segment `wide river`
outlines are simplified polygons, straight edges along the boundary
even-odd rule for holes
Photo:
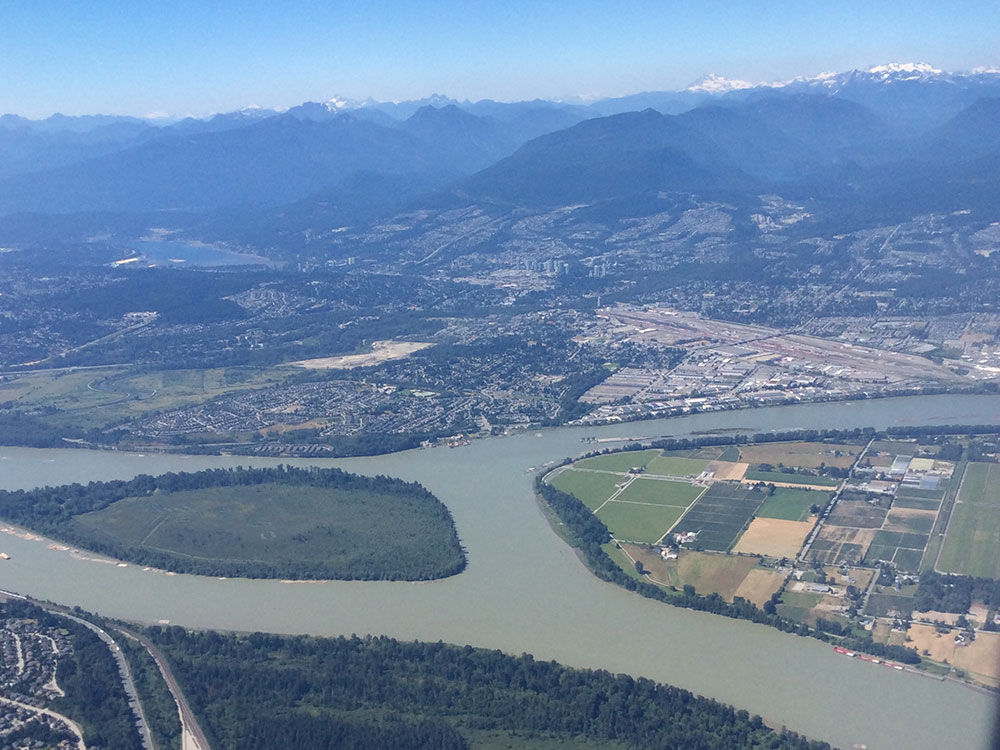
[[[189,627],[325,635],[369,633],[480,646],[657,679],[758,713],[775,726],[782,725],[847,749],[860,742],[875,750],[985,749],[991,747],[991,727],[999,705],[994,698],[961,685],[888,669],[833,654],[831,646],[758,625],[670,607],[596,580],[550,528],[533,499],[531,468],[592,449],[580,437],[685,435],[709,430],[883,427],[898,424],[1000,424],[1000,396],[932,396],[853,403],[820,404],[716,413],[598,428],[563,428],[476,441],[464,448],[419,450],[371,458],[284,463],[337,465],[367,474],[381,473],[421,481],[450,507],[470,560],[463,574],[433,583],[349,582],[301,583],[177,576],[75,558],[44,543],[0,534],[0,550],[12,557],[0,563],[0,587],[119,618],[145,622],[167,621]],[[0,448],[0,487],[19,488],[222,466],[274,464],[278,461],[228,457],[198,457],[67,450]]]

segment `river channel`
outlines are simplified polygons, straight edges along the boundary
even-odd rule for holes
[[[596,580],[549,527],[532,496],[532,468],[595,448],[581,437],[682,436],[705,431],[748,429],[755,431],[917,424],[1000,424],[1000,396],[928,396],[723,412],[597,428],[562,428],[475,441],[470,446],[409,451],[387,456],[339,460],[284,460],[286,464],[336,465],[362,473],[391,475],[422,482],[450,507],[470,561],[465,573],[431,583],[353,582],[295,583],[175,575],[78,559],[45,543],[0,534],[0,549],[12,558],[0,563],[0,587],[107,615],[147,623],[165,621],[189,627],[325,635],[368,634],[475,645],[655,679],[759,713],[768,721],[847,748],[862,742],[871,750],[990,749],[992,725],[998,706],[996,698],[954,683],[892,670],[836,655],[828,645],[758,625],[671,607]],[[224,466],[276,464],[277,460],[0,447],[0,487],[12,489]]]

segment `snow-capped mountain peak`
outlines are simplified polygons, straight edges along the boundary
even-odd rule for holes
[[[881,75],[885,77],[901,74],[914,74],[913,77],[924,75],[940,75],[943,71],[932,66],[926,63],[914,63],[892,63],[871,67],[864,72],[875,75]]]
[[[715,74],[710,74],[705,76],[685,89],[687,92],[698,92],[714,94],[720,94],[732,91],[752,88],[756,85],[743,80],[726,78]]]

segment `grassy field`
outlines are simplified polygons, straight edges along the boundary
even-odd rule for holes
[[[686,508],[700,496],[704,488],[682,482],[642,478],[635,479],[615,500],[681,507]]]
[[[683,508],[668,506],[642,505],[633,503],[609,502],[601,508],[597,515],[608,527],[616,539],[651,544],[656,543],[670,528],[684,512]]]
[[[616,475],[566,469],[559,473],[551,483],[554,487],[559,490],[573,495],[594,511],[602,504],[616,491],[618,483],[624,481],[623,477]]]
[[[939,570],[973,576],[993,578],[1000,578],[1000,465],[975,463],[970,463],[963,477],[958,501],[954,507],[938,563]]]
[[[596,456],[578,461],[574,465],[582,468],[627,473],[632,467],[645,467],[651,460],[660,455],[660,451],[651,449],[650,450],[632,451]]]
[[[396,577],[415,561],[433,561],[446,552],[450,530],[439,517],[425,511],[423,504],[395,495],[299,485],[270,484],[223,486],[123,499],[101,510],[77,516],[73,521],[78,528],[98,540],[111,540],[128,548],[155,550],[171,558],[260,567],[294,565],[323,571],[322,577],[358,577],[358,567],[382,572],[382,577]]]
[[[775,471],[748,470],[745,475],[745,480],[773,483],[782,483],[813,486],[813,487],[828,488],[836,487],[839,481],[828,477],[787,473]]]
[[[808,519],[810,514],[809,509],[813,504],[823,507],[829,502],[831,497],[829,493],[791,488],[776,488],[774,492],[764,503],[756,513],[757,517],[762,517],[798,521],[804,521]]]
[[[677,476],[697,476],[703,472],[710,462],[703,459],[686,458],[663,456],[657,456],[646,464],[647,473]]]
[[[838,444],[830,444],[814,442],[786,442],[784,443],[770,443],[741,447],[740,452],[741,456],[740,461],[755,464],[766,463],[775,466],[780,465],[802,468],[816,468],[822,465],[849,468],[862,448],[858,445]]]
[[[698,532],[697,544],[705,549],[712,550],[727,550],[732,544],[764,500],[764,492],[755,489],[751,490],[737,485],[715,483],[709,489],[688,512],[676,528],[674,532]]]

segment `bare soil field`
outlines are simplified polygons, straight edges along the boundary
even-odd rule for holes
[[[750,570],[745,579],[734,592],[734,597],[741,597],[761,607],[780,587],[786,577],[777,571],[763,568],[755,568]]]
[[[938,633],[934,626],[915,624],[909,628],[907,635],[911,640],[910,646],[914,647],[922,654],[926,648],[933,660],[948,663],[967,672],[973,680],[982,684],[995,687],[1000,685],[1000,633],[979,632],[971,644],[964,646],[957,646],[954,639],[955,633]]]
[[[778,557],[796,557],[813,526],[813,522],[793,521],[771,518],[755,518],[749,527],[735,545],[734,551]]]
[[[725,461],[711,461],[706,469],[714,473],[714,477],[716,481],[741,481],[750,465],[746,463],[737,463]]]
[[[312,359],[289,363],[292,365],[309,369],[350,369],[377,365],[387,361],[404,358],[418,351],[433,346],[431,342],[405,342],[388,340],[372,342],[372,352]]]

